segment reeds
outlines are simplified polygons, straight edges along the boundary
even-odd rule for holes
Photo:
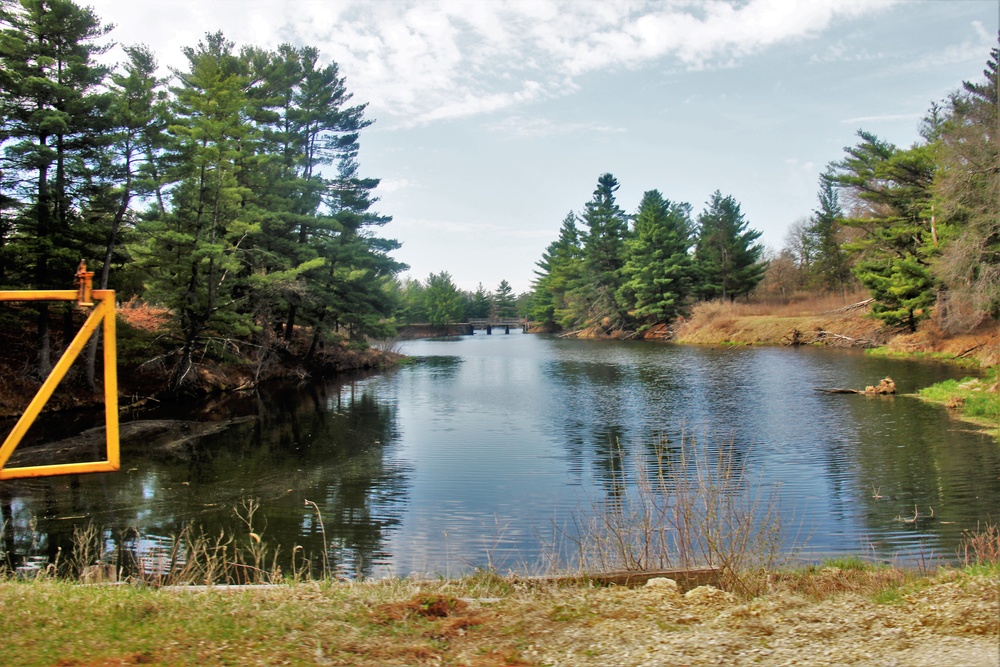
[[[618,459],[623,463],[615,469],[613,487],[604,499],[593,502],[589,512],[576,519],[574,532],[562,531],[561,537],[570,541],[574,555],[575,566],[585,571],[650,570],[709,567],[719,569],[723,584],[727,589],[752,595],[759,588],[758,575],[778,565],[785,557],[776,490],[749,483],[746,455],[731,444],[719,447],[701,447],[692,439],[683,436],[677,446],[664,441],[654,444],[652,452],[629,463],[627,454],[616,444]]]

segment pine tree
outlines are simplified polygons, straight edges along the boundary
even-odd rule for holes
[[[459,321],[463,314],[462,299],[459,291],[453,282],[449,273],[442,272],[438,274],[431,274],[426,281],[423,294],[428,322],[435,327]]]
[[[80,219],[80,211],[86,195],[84,189],[99,162],[100,149],[104,146],[110,96],[103,88],[109,69],[96,61],[108,47],[98,44],[110,28],[102,25],[95,13],[68,0],[5,0],[0,6],[0,22],[7,26],[0,34],[0,68],[5,82],[0,95],[4,116],[4,169],[6,176],[16,175],[18,187],[8,192],[6,203],[17,201],[15,256],[6,258],[5,277],[40,289],[66,286],[81,259],[89,257],[103,235]],[[44,378],[52,368],[49,338],[49,307],[42,302],[38,307],[38,374]]]
[[[627,257],[623,270],[625,281],[620,291],[620,300],[634,308],[633,316],[648,325],[660,322],[670,322],[682,313],[693,286],[693,266],[689,251],[692,245],[692,226],[689,205],[667,201],[657,189],[645,192],[636,215],[634,235],[626,243]]]
[[[616,297],[622,283],[622,270],[625,259],[625,241],[628,231],[628,218],[614,198],[620,184],[611,173],[605,173],[600,176],[591,201],[587,202],[581,219],[587,228],[584,237],[584,274],[582,283],[575,289],[578,310],[577,315],[579,323],[601,324],[607,330],[621,328],[627,323],[627,312],[618,302]]]
[[[853,273],[875,298],[872,313],[889,325],[904,325],[914,332],[919,321],[927,317],[937,297],[937,288],[931,272],[932,259],[939,250],[937,229],[934,220],[931,188],[936,170],[933,145],[920,145],[904,151],[870,133],[860,131],[861,142],[857,146],[846,148],[847,158],[831,165],[830,181],[838,187],[850,191],[860,205],[852,218],[844,220],[844,224],[860,229],[865,235],[847,248],[858,257]]]
[[[163,218],[149,217],[140,227],[148,241],[137,249],[150,276],[150,286],[177,316],[182,340],[180,356],[170,384],[176,392],[189,377],[195,349],[209,335],[243,335],[249,332],[253,322],[238,303],[242,291],[236,287],[248,238],[260,229],[245,219],[243,203],[248,194],[237,179],[242,150],[252,147],[252,129],[246,121],[246,82],[231,42],[214,32],[196,47],[185,49],[189,70],[175,73],[181,85],[173,89],[176,123],[169,127],[175,141],[175,185],[171,193],[170,209]]]
[[[493,303],[497,317],[503,319],[516,317],[516,300],[510,285],[506,280],[501,280],[494,294]]]
[[[812,266],[811,282],[828,290],[845,292],[851,277],[849,261],[841,245],[841,221],[844,216],[834,184],[831,172],[826,172],[820,179],[819,208],[815,210],[808,223],[807,232],[815,255]]]
[[[731,196],[723,197],[720,191],[715,191],[709,201],[706,210],[699,215],[694,259],[699,283],[696,289],[703,299],[721,298],[733,301],[737,296],[748,295],[763,278],[767,263],[761,261],[764,249],[762,245],[753,243],[762,235],[760,231],[748,228],[748,223],[741,211],[739,203]]]
[[[537,263],[536,278],[533,284],[530,317],[533,321],[548,329],[570,326],[571,311],[567,299],[568,292],[582,279],[583,251],[580,232],[576,226],[576,216],[571,210],[562,222],[558,239],[548,246]]]
[[[467,317],[474,319],[484,319],[489,317],[492,309],[492,299],[491,294],[487,292],[481,283],[477,285],[476,291],[471,295],[467,315]]]

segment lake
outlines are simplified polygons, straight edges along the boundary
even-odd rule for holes
[[[347,577],[421,574],[454,576],[480,566],[530,573],[545,568],[595,508],[621,492],[621,471],[635,471],[665,446],[731,451],[745,467],[747,483],[774,495],[781,513],[785,548],[810,561],[841,553],[899,562],[954,557],[962,532],[996,516],[1000,501],[1000,449],[994,440],[949,417],[946,410],[904,394],[964,372],[933,362],[874,358],[855,351],[780,347],[715,348],[639,342],[586,341],[517,333],[486,335],[405,342],[402,349],[415,363],[383,372],[229,398],[206,417],[255,416],[171,454],[132,447],[123,450],[122,472],[8,482],[0,487],[4,553],[17,563],[37,563],[62,557],[71,549],[74,528],[96,527],[108,561],[126,553],[149,566],[187,525],[211,535],[224,531],[244,541],[251,530],[269,546],[286,572],[308,555],[317,566],[325,546],[330,565]],[[901,395],[880,397],[819,393],[814,388],[865,387],[891,375]],[[248,500],[259,504],[249,527],[244,520]],[[156,417],[190,418],[174,410]]]

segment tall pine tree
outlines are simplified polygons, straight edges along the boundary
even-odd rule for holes
[[[7,194],[20,203],[13,223],[16,228],[16,255],[6,257],[5,277],[22,287],[28,285],[38,289],[64,287],[70,281],[80,260],[91,256],[104,234],[85,223],[79,214],[87,197],[85,189],[98,166],[101,149],[105,146],[111,96],[104,88],[109,69],[96,61],[107,47],[98,42],[109,32],[91,8],[82,8],[70,0],[4,0],[0,6],[0,23],[6,26],[0,34],[0,68],[3,72],[2,107],[4,111],[4,174],[16,174],[17,187]],[[52,368],[49,335],[49,307],[43,302],[38,305],[38,374],[44,378]]]
[[[586,226],[583,251],[584,261],[584,273],[582,282],[575,291],[578,321],[583,324],[599,325],[607,331],[623,328],[628,322],[627,311],[616,299],[622,284],[622,270],[625,260],[625,241],[628,231],[628,218],[615,199],[615,193],[620,187],[616,178],[609,172],[600,176],[592,198],[585,206],[581,219]]]
[[[705,210],[699,216],[694,257],[699,283],[697,290],[703,299],[721,298],[733,301],[736,297],[749,294],[763,278],[767,265],[762,260],[764,246],[754,243],[761,235],[760,231],[751,228],[741,211],[739,203],[731,196],[724,196],[717,189],[710,199]]]
[[[693,287],[693,266],[689,251],[692,245],[692,227],[689,205],[667,201],[658,190],[652,190],[645,193],[638,209],[633,236],[626,242],[627,258],[623,268],[624,283],[620,291],[620,300],[634,308],[633,315],[647,326],[659,322],[670,322],[682,313]]]

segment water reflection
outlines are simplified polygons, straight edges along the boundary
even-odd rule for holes
[[[165,449],[146,452],[129,447],[123,454],[126,467],[121,473],[19,481],[3,487],[0,501],[5,517],[4,548],[8,561],[15,566],[27,556],[44,554],[53,562],[58,554],[71,551],[74,528],[91,521],[115,553],[128,552],[128,557],[117,562],[143,563],[172,548],[173,538],[189,527],[207,535],[227,534],[245,539],[251,529],[236,515],[251,498],[261,503],[252,528],[279,549],[277,564],[289,572],[293,557],[310,559],[315,567],[322,565],[324,549],[330,564],[352,576],[371,574],[379,563],[390,559],[384,548],[387,533],[400,523],[407,492],[407,468],[391,459],[391,444],[395,435],[393,408],[378,401],[364,379],[351,382],[282,390],[243,399],[225,407],[230,415],[255,417],[212,435],[193,440],[181,450]]]
[[[726,449],[747,472],[746,483],[778,494],[790,548],[805,546],[806,554],[857,553],[889,559],[953,555],[962,532],[991,517],[1000,503],[1000,449],[990,437],[968,431],[939,408],[905,395],[878,397],[821,394],[814,387],[862,387],[890,375],[904,394],[962,372],[937,364],[872,358],[846,351],[779,348],[718,349],[637,343],[582,341],[513,334],[410,342],[404,349],[416,362],[390,372],[325,385],[282,388],[213,407],[207,419],[251,418],[173,449],[126,449],[122,473],[17,482],[0,486],[4,554],[14,565],[31,557],[53,560],[70,548],[74,527],[97,525],[107,550],[136,565],[154,563],[187,525],[212,534],[223,530],[246,541],[249,528],[232,512],[249,497],[260,501],[254,527],[279,552],[279,564],[287,571],[294,555],[309,557],[315,568],[327,559],[349,576],[422,573],[452,575],[481,565],[522,571],[538,568],[588,511],[630,492],[629,480],[643,466],[666,459],[677,466],[681,443],[695,446],[709,458]]]

